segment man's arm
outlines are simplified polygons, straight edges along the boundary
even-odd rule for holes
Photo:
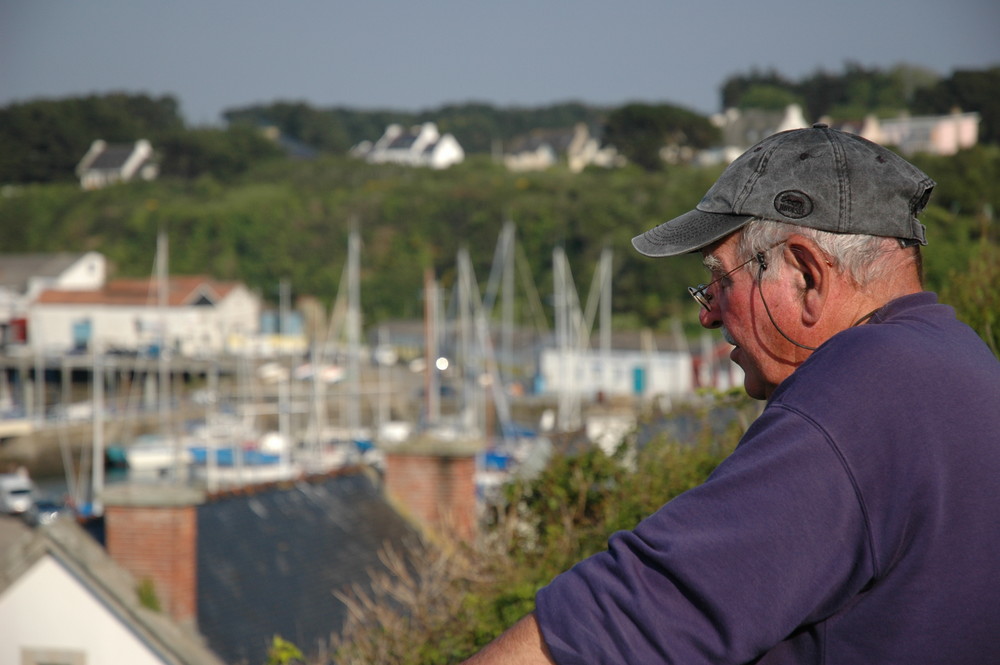
[[[532,665],[556,665],[543,641],[534,614],[528,614],[474,656],[465,661],[462,665],[501,665],[505,664]]]

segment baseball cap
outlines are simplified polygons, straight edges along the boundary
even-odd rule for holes
[[[654,257],[673,256],[698,250],[730,234],[755,218],[791,223],[837,233],[859,234],[894,237],[906,242],[926,244],[925,227],[916,218],[926,205],[935,182],[919,169],[888,149],[856,135],[840,131],[819,123],[809,128],[781,132],[764,139],[730,164],[693,210],[657,226],[634,238],[632,243],[640,253]]]

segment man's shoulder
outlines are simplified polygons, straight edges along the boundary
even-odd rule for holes
[[[1000,388],[1000,361],[971,328],[957,320],[951,307],[939,304],[933,294],[916,294],[891,303],[872,318],[870,323],[850,328],[833,336],[781,384],[772,397],[772,403],[804,407],[823,413],[833,406],[863,411],[917,393],[921,393],[921,402],[933,401],[933,396],[953,396],[959,394],[996,393]],[[916,403],[903,399],[904,403]]]

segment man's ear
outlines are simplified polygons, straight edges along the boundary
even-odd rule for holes
[[[804,236],[796,234],[787,238],[785,257],[796,276],[796,281],[801,289],[802,310],[802,320],[805,325],[813,325],[820,319],[830,293],[832,266],[824,252],[810,239]]]

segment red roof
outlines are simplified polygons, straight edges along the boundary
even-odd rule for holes
[[[131,306],[155,306],[159,304],[159,293],[158,280],[138,279],[121,279],[108,282],[102,290],[46,290],[41,293],[36,302],[42,304],[61,304]],[[173,307],[185,306],[193,304],[203,297],[217,303],[239,285],[234,282],[217,282],[205,276],[176,276],[168,278],[166,305]]]

